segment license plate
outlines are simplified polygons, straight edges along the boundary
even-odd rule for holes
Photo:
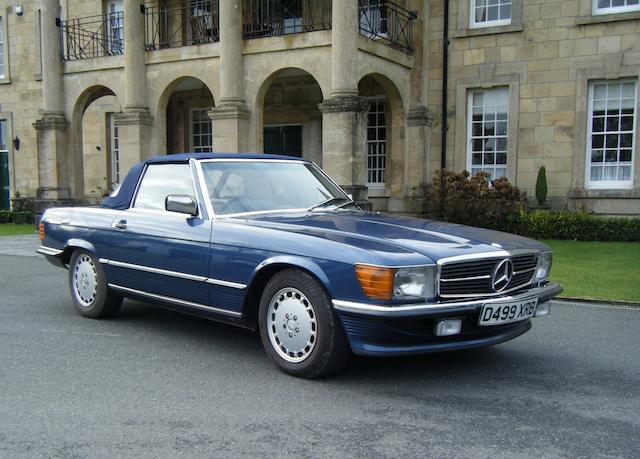
[[[516,302],[500,303],[487,304],[483,306],[478,323],[481,326],[496,325],[516,322],[528,319],[534,316],[539,298],[530,298]]]

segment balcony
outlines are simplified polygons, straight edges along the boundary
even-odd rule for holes
[[[60,21],[63,59],[67,61],[86,59],[112,55],[119,55],[124,53],[124,17],[122,11],[108,14]]]
[[[145,38],[146,48],[150,51],[219,42],[219,0],[191,0],[178,7],[169,7],[167,1],[152,2],[144,8]],[[244,0],[242,12],[243,18],[243,39],[249,40],[267,37],[276,37],[331,29],[332,0]],[[124,22],[123,11],[110,14],[60,21],[63,56],[65,61],[87,59],[124,53]],[[361,35],[409,54],[413,53],[413,24],[418,15],[389,0],[358,0],[359,15],[358,26]]]
[[[310,32],[331,29],[331,0],[244,0],[243,5],[243,39],[252,39]]]
[[[189,6],[177,8],[168,8],[164,6],[149,6],[145,8],[145,26],[146,46],[148,50],[153,50],[197,45],[215,42],[219,42],[219,8],[218,1],[192,1]]]
[[[382,0],[359,0],[359,30],[361,35],[377,40],[401,51],[409,54],[413,52],[413,24],[417,17],[417,13],[405,9],[392,1]]]

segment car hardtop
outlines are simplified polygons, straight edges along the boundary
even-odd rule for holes
[[[100,207],[104,208],[122,210],[129,208],[136,190],[137,185],[147,165],[164,164],[176,164],[187,163],[192,159],[199,161],[213,160],[274,161],[297,161],[306,163],[310,163],[310,161],[297,157],[281,155],[269,154],[229,153],[182,153],[178,154],[162,155],[152,157],[138,163],[132,167],[121,184],[120,188],[110,196],[106,198],[101,202]]]

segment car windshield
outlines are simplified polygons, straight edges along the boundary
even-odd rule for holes
[[[216,215],[224,215],[240,213],[299,209],[312,210],[342,207],[352,202],[347,195],[335,185],[313,164],[293,161],[202,161],[202,169],[210,200]]]

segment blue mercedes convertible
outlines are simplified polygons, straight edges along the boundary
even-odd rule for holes
[[[266,353],[281,370],[293,375],[312,379],[335,372],[345,365],[352,353],[374,356],[406,355],[488,346],[515,338],[531,328],[531,318],[549,314],[549,299],[563,291],[559,285],[549,281],[552,253],[547,245],[525,238],[500,232],[414,218],[397,217],[362,211],[351,198],[312,162],[284,156],[228,154],[189,154],[154,157],[133,167],[118,190],[96,207],[47,209],[40,223],[40,253],[57,266],[68,268],[71,297],[79,314],[96,319],[116,315],[125,297],[149,301],[168,308],[259,331]]]

